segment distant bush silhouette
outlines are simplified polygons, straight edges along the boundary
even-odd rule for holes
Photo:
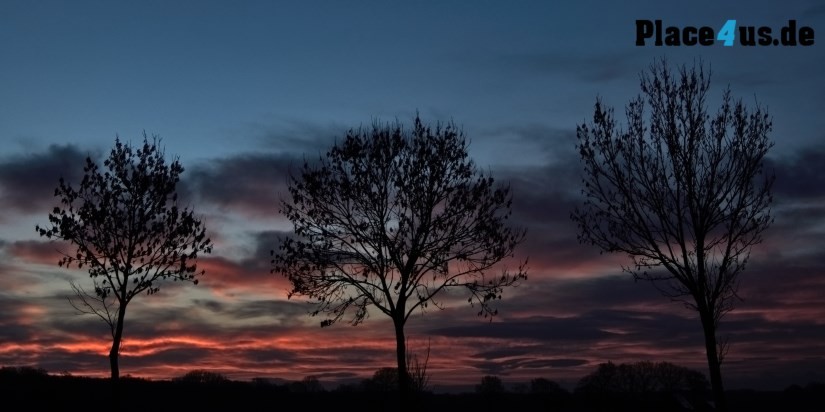
[[[353,410],[363,412],[379,412],[396,411],[398,392],[368,392],[356,385],[343,385],[334,391],[312,392],[294,392],[289,389],[292,384],[279,384],[277,379],[255,379],[248,381],[212,379],[213,373],[186,373],[194,383],[183,383],[179,378],[171,380],[154,380],[122,377],[121,383],[128,394],[136,394],[121,405],[121,412],[173,412],[188,411],[209,412],[273,410],[300,411]],[[689,393],[679,393],[675,396],[659,392],[629,396],[623,393],[615,393],[607,397],[579,394],[546,395],[542,393],[548,386],[544,379],[535,379],[529,386],[540,393],[529,393],[511,391],[502,393],[497,390],[490,396],[477,393],[425,393],[413,405],[415,410],[436,412],[440,411],[555,412],[620,412],[711,412],[712,408],[700,402],[693,402]],[[111,386],[109,379],[76,376],[50,375],[45,370],[34,367],[0,367],[0,389],[6,409],[34,410],[59,411],[69,409],[67,402],[92,410],[113,410],[111,400],[106,389]],[[783,391],[732,390],[728,393],[732,410],[738,412],[769,411],[794,412],[825,411],[825,385],[813,383],[804,386],[794,385]],[[293,383],[310,383],[315,380],[309,377]],[[622,365],[613,365],[618,375]],[[218,382],[213,384],[199,382]]]
[[[782,393],[783,404],[787,406],[788,410],[799,410],[807,412],[820,411],[825,411],[825,383],[811,382],[803,386],[797,384],[787,387]]]
[[[655,363],[643,361],[629,364],[615,364],[611,362],[599,364],[595,371],[580,379],[574,393],[589,408],[599,409],[611,406],[617,410],[660,410],[687,407],[694,410],[702,410],[707,408],[706,394],[709,384],[704,375],[699,372],[665,362]]]
[[[363,390],[373,392],[393,392],[398,391],[398,373],[397,368],[391,367],[384,367],[375,371],[372,377],[362,382]]]
[[[295,393],[317,393],[324,392],[325,390],[319,379],[315,376],[306,376],[300,381],[293,382],[289,384],[289,388],[290,392]]]
[[[228,378],[222,374],[205,370],[193,370],[180,377],[174,379],[179,382],[203,384],[221,384],[229,382]]]
[[[530,381],[529,393],[534,394],[564,395],[568,394],[568,391],[563,388],[557,383],[553,381],[549,380],[545,378],[535,378]]]
[[[13,366],[0,367],[0,376],[10,378],[33,379],[42,379],[48,377],[48,373],[45,369],[26,366],[15,367]]]
[[[338,393],[347,393],[347,394],[360,392],[364,391],[365,387],[365,382],[368,380],[365,380],[359,383],[341,383],[332,391]]]
[[[480,384],[476,385],[475,389],[477,393],[484,395],[493,395],[502,394],[506,392],[504,385],[501,379],[498,376],[488,375],[482,377]]]
[[[19,385],[24,385],[37,386],[42,385],[52,377],[47,373],[45,369],[30,367],[32,366],[5,366],[0,369],[0,393],[7,391],[15,391]]]
[[[697,393],[705,391],[709,385],[704,375],[699,372],[690,369],[665,362],[654,363],[643,361],[630,364],[616,364],[609,362],[598,365],[597,370],[580,379],[576,388],[576,393],[597,395],[613,393],[632,394],[646,394],[656,392],[690,392]]]

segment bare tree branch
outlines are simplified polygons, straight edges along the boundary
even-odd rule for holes
[[[78,285],[74,282],[69,282],[75,296],[66,298],[71,306],[77,311],[82,314],[92,314],[98,317],[107,324],[114,339],[117,320],[117,311],[116,302],[112,302],[112,296],[102,291],[99,285],[95,282],[95,294],[91,294]]]

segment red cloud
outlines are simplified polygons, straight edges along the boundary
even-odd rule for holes
[[[265,265],[269,262],[238,262],[222,257],[204,257],[198,259],[198,268],[206,271],[206,275],[201,278],[201,284],[211,289],[219,295],[232,295],[240,293],[271,294],[273,299],[285,296],[286,291],[290,289],[289,283],[284,277],[277,274],[270,273],[270,269]]]
[[[25,241],[16,241],[9,245],[8,249],[12,256],[23,261],[30,263],[50,265],[56,265],[64,255],[64,253],[69,253],[74,252],[74,248],[70,243],[62,241],[45,241],[27,240]]]

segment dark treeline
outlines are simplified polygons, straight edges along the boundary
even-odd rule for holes
[[[600,364],[594,372],[582,378],[572,393],[547,379],[537,378],[526,384],[507,385],[497,376],[484,376],[472,392],[455,394],[420,392],[411,401],[414,405],[413,410],[430,411],[449,411],[464,410],[489,411],[712,411],[708,382],[702,374],[667,363],[640,362],[635,364]],[[120,411],[163,411],[182,410],[217,411],[259,409],[263,407],[273,410],[320,410],[324,408],[353,409],[361,411],[396,411],[398,391],[386,379],[392,379],[383,367],[372,378],[351,384],[342,384],[335,388],[326,388],[315,378],[309,377],[300,381],[279,383],[266,379],[254,379],[250,381],[233,381],[218,373],[197,370],[171,380],[150,380],[126,376],[120,381],[128,395],[121,400]],[[0,372],[0,389],[9,404],[19,405],[32,410],[54,410],[73,404],[90,411],[111,409],[109,379],[74,376],[68,374],[50,375],[45,370],[28,367],[1,367]],[[729,407],[734,411],[825,411],[825,383],[810,383],[804,386],[792,385],[782,391],[728,391]],[[670,387],[660,373],[666,369],[671,372]]]

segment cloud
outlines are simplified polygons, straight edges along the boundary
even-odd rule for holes
[[[213,299],[195,299],[191,302],[196,306],[206,310],[197,314],[202,317],[213,318],[211,324],[233,325],[237,327],[248,325],[252,322],[259,324],[264,324],[271,330],[277,330],[288,332],[307,325],[309,307],[305,302],[281,300],[281,298],[274,296],[270,299],[246,299],[229,302]]]
[[[804,17],[814,19],[819,17],[825,15],[825,6],[820,3],[816,3],[816,5],[812,5],[807,7],[804,12]]]
[[[590,364],[591,360],[570,358],[556,358],[552,359],[525,357],[518,357],[501,360],[474,362],[473,366],[478,369],[480,374],[489,375],[502,375],[507,376],[515,373],[519,373],[521,378],[539,373],[551,368],[570,368],[579,367]]]
[[[305,163],[313,164],[339,140],[343,138],[350,127],[336,124],[325,124],[298,119],[285,118],[274,124],[255,124],[248,127],[248,132],[257,137],[266,151],[253,153],[243,153],[202,162],[190,167],[183,179],[183,190],[190,196],[218,206],[224,210],[234,212],[253,217],[270,217],[278,215],[282,196],[288,196],[287,185],[292,174],[297,175]]]
[[[250,233],[251,241],[250,253],[246,256],[239,259],[232,259],[220,256],[209,256],[198,259],[199,268],[205,269],[207,273],[201,281],[208,287],[222,293],[256,292],[269,291],[275,296],[284,296],[286,290],[291,289],[287,281],[281,274],[271,273],[272,250],[277,251],[282,240],[291,234],[286,232],[271,230]]]
[[[528,229],[525,240],[516,250],[517,257],[529,257],[531,273],[567,277],[590,273],[596,268],[590,262],[599,261],[599,249],[578,243],[577,228],[569,216],[581,202],[581,168],[575,148],[576,143],[575,130],[563,129],[541,125],[514,125],[490,131],[494,135],[509,135],[519,142],[518,146],[530,146],[545,159],[543,165],[534,165],[499,167],[495,175],[496,180],[510,186],[513,198],[511,224]],[[620,255],[612,260],[600,260],[609,263],[619,260]]]
[[[202,163],[192,167],[184,182],[186,189],[194,194],[196,198],[234,212],[254,216],[277,216],[282,196],[287,195],[286,187],[290,174],[298,171],[303,164],[303,160],[290,154],[243,154],[227,158],[213,160],[208,163]]]
[[[0,342],[25,342],[30,340],[33,336],[33,331],[31,327],[31,321],[27,321],[27,318],[31,318],[31,315],[27,315],[24,308],[28,305],[21,299],[6,293],[0,293]]]
[[[583,81],[596,84],[602,84],[619,79],[635,78],[640,71],[639,58],[643,54],[639,51],[635,51],[621,53],[615,52],[604,53],[597,55],[565,52],[543,53],[508,53],[497,56],[496,60],[500,66],[518,70],[524,73],[534,75],[561,74],[566,76],[571,75]]]
[[[255,249],[252,255],[246,260],[258,263],[264,263],[268,266],[272,257],[270,252],[274,251],[277,253],[283,241],[293,235],[292,232],[287,231],[269,230],[254,232],[252,235]]]
[[[0,160],[0,206],[7,210],[11,210],[24,214],[32,214],[39,213],[45,210],[51,210],[51,206],[58,204],[54,197],[54,190],[57,186],[61,177],[75,185],[80,181],[87,153],[72,145],[52,145],[43,152],[11,156]]]
[[[576,316],[564,317],[534,316],[527,318],[510,318],[503,322],[479,325],[467,325],[438,328],[430,330],[432,335],[455,337],[478,337],[521,340],[536,342],[576,342],[581,345],[588,345],[594,342],[611,341],[655,341],[660,342],[674,340],[682,341],[684,337],[691,334],[682,331],[699,330],[698,324],[694,320],[670,314],[651,314],[643,312],[614,310],[593,310]]]
[[[309,158],[315,158],[324,153],[335,144],[336,140],[341,140],[351,128],[357,129],[358,124],[345,124],[337,122],[320,122],[297,118],[281,117],[276,116],[275,121],[267,124],[257,124],[251,127],[253,133],[268,148],[283,153],[291,153],[299,157],[303,154]]]
[[[825,194],[825,155],[825,146],[804,147],[792,155],[780,159],[768,158],[766,162],[766,170],[775,172],[776,180],[773,186],[773,192],[777,198],[778,202],[790,202],[796,200],[808,200],[814,198],[822,198]]]
[[[63,241],[47,241],[27,240],[25,241],[15,241],[6,245],[6,250],[15,258],[26,262],[47,265],[56,265],[63,256],[64,253],[70,253],[76,250],[70,243]]]
[[[577,277],[566,278],[546,276],[531,278],[521,287],[513,291],[518,297],[506,296],[501,303],[500,309],[503,316],[526,317],[537,316],[542,314],[564,318],[585,313],[604,310],[643,311],[672,310],[678,313],[692,313],[664,297],[651,285],[646,282],[635,282],[630,275],[620,274],[601,276],[592,273]],[[619,272],[618,267],[615,272]]]

